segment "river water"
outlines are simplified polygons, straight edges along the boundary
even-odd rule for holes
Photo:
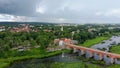
[[[80,62],[80,60],[77,56],[77,54],[70,54],[66,53],[64,54],[65,53],[55,56],[47,58],[41,59],[32,59],[23,61],[19,61],[12,64],[7,68],[32,68],[30,67],[35,68],[43,68],[41,66],[45,67],[46,68],[50,68],[48,67],[52,64],[50,63],[59,62]],[[63,57],[63,55],[64,55],[64,56]]]
[[[109,48],[112,46],[120,44],[120,36],[112,36],[109,40],[105,40],[98,44],[93,45],[91,48],[96,49],[102,49],[100,50],[105,49],[105,51],[109,51]]]

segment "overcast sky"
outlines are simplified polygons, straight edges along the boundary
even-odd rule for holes
[[[120,0],[0,0],[0,21],[16,21],[21,22],[19,21],[34,22],[46,22],[63,23],[120,23]]]

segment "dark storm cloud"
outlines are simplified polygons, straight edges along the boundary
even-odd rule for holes
[[[39,2],[42,0],[0,0],[0,13],[3,14],[7,14],[18,15],[29,16],[34,14],[36,10],[36,5],[40,3]]]
[[[34,21],[38,21],[55,22],[69,22],[73,23],[75,22],[79,23],[81,22],[85,23],[90,22],[107,22],[105,23],[112,22],[119,22],[120,16],[120,0],[114,0],[116,1],[110,0],[0,0],[0,21],[6,20],[10,19],[11,21],[13,20],[17,21],[18,20],[24,20],[22,19],[29,21],[33,20]]]

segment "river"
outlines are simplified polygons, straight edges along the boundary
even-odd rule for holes
[[[46,68],[50,68],[48,67],[52,64],[50,63],[59,62],[80,62],[80,60],[77,56],[77,54],[73,54],[63,53],[64,54],[57,55],[55,56],[42,59],[32,59],[23,61],[19,61],[12,64],[7,68],[29,68],[32,66],[30,65],[35,66],[32,68],[42,68],[41,65],[45,67]]]
[[[105,49],[105,51],[109,51],[109,48],[112,46],[120,44],[120,36],[112,36],[110,39],[102,41],[101,43],[93,45],[91,48],[96,49],[102,49],[100,50]]]
[[[52,63],[59,62],[80,62],[80,61],[86,64],[89,64],[87,63],[91,64],[93,63],[91,63],[88,61],[89,62],[84,62],[78,58],[78,55],[76,54],[62,53],[62,54],[51,57],[40,59],[32,59],[21,61],[19,61],[15,62],[8,67],[9,68],[49,68],[49,67]],[[98,49],[100,49],[105,48],[107,52],[108,50],[109,52],[109,48],[112,46],[114,45],[112,44],[119,44],[120,43],[119,39],[120,41],[120,36],[113,36],[108,40],[104,40],[103,42],[92,46],[91,48]],[[104,66],[101,66],[101,68],[105,68],[107,66],[102,65]],[[41,67],[42,66],[44,67]]]

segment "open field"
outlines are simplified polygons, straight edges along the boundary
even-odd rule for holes
[[[51,64],[50,68],[101,68],[99,66],[92,64],[86,64],[82,62],[69,62],[67,63],[55,63]]]
[[[116,45],[118,46],[113,46],[110,48],[110,52],[120,54],[120,45]]]

